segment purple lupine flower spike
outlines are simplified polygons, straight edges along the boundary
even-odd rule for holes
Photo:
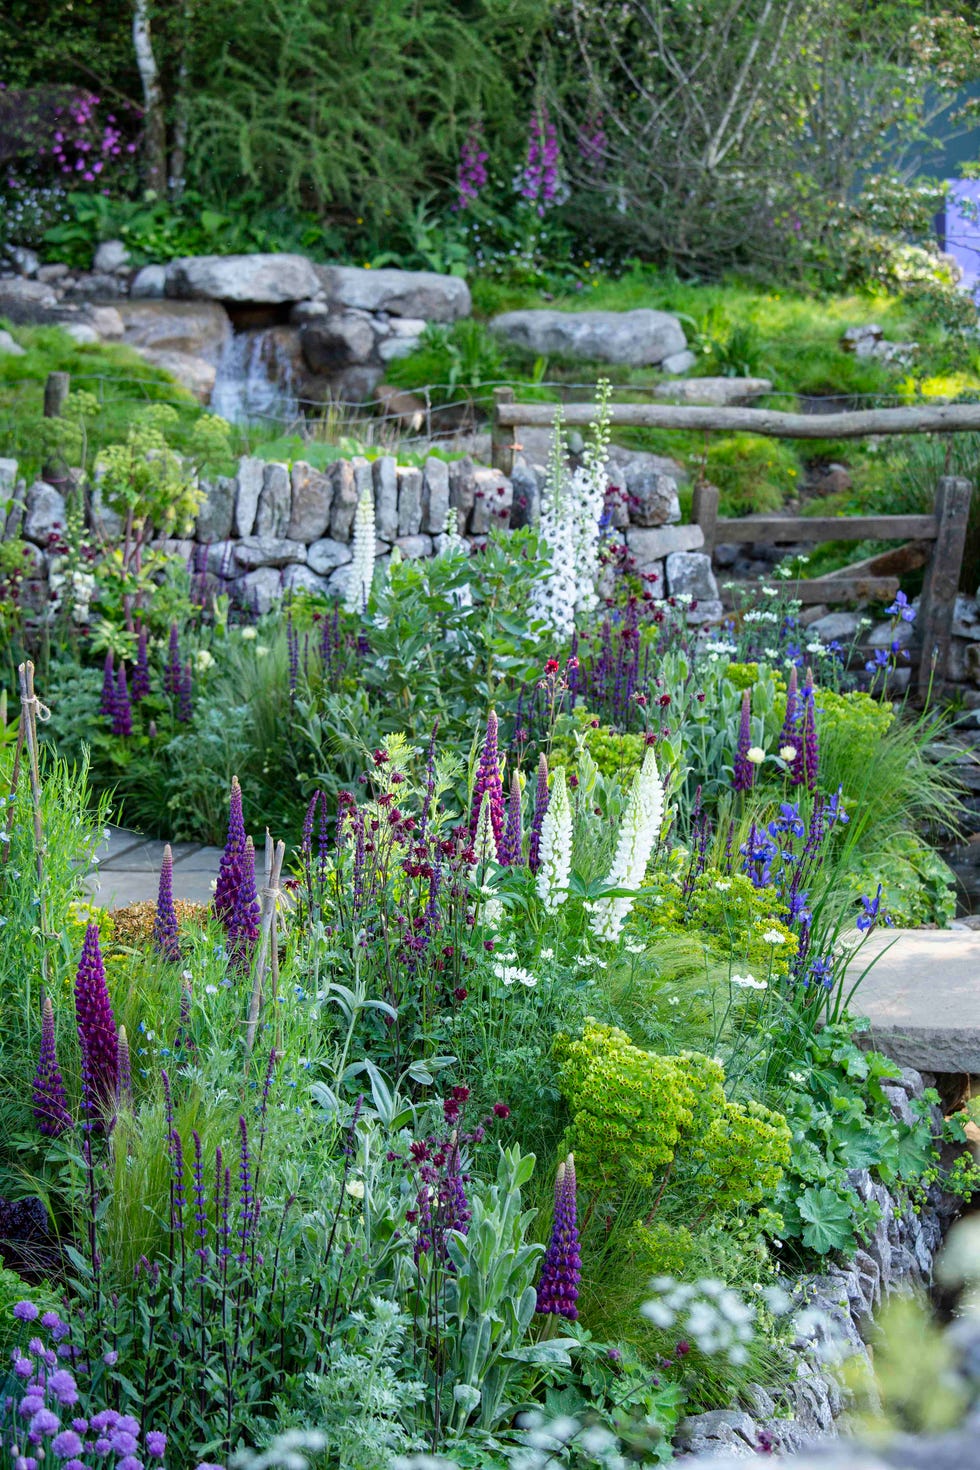
[[[796,752],[792,765],[792,784],[797,785],[808,785],[806,745],[808,724],[812,725],[813,683],[811,670],[807,668],[802,689],[800,693],[796,714],[796,729],[793,742]],[[812,729],[811,740],[815,742],[815,729]]]
[[[496,853],[499,854],[502,845],[504,818],[503,791],[498,748],[498,721],[495,713],[492,709],[488,715],[485,741],[474,783],[470,820],[470,833],[472,837],[476,836],[482,802],[485,793],[490,793],[489,812]]]
[[[747,757],[751,744],[751,704],[749,691],[745,690],[743,694],[738,738],[733,769],[733,788],[737,793],[751,790],[754,780],[754,767]]]
[[[131,693],[133,701],[138,703],[144,698],[148,697],[151,691],[148,655],[148,638],[145,626],[140,626],[138,642],[137,657],[132,680]]]
[[[182,678],[182,669],[180,656],[178,627],[176,623],[172,623],[170,627],[167,662],[165,667],[163,684],[165,693],[172,698],[177,698],[180,693]]]
[[[33,1112],[41,1135],[54,1138],[73,1125],[67,1106],[67,1097],[57,1060],[53,1006],[49,996],[43,1005],[41,1040],[38,1063],[33,1082]]]
[[[178,934],[178,924],[173,895],[173,862],[171,846],[166,844],[161,867],[153,935],[153,946],[155,951],[168,961],[176,962],[180,960],[180,950]]]
[[[88,923],[75,983],[75,1006],[79,1038],[90,1106],[110,1113],[114,1106],[119,1074],[118,1041],[99,942],[98,925]]]
[[[779,739],[779,748],[792,747],[794,751],[798,751],[800,743],[800,733],[797,727],[798,705],[798,677],[797,670],[795,664],[791,669],[787,688],[785,717]]]
[[[521,863],[523,840],[522,817],[522,797],[519,773],[515,770],[512,775],[506,826],[500,852],[500,860],[502,864],[509,866],[517,865]]]
[[[100,712],[108,720],[114,720],[116,692],[113,656],[111,649],[106,652],[104,664],[104,670],[100,704]]]
[[[229,957],[233,967],[239,970],[247,970],[251,963],[253,953],[258,940],[260,911],[255,882],[255,858],[252,838],[246,837],[242,872],[235,908],[227,928]]]
[[[177,720],[184,724],[190,723],[193,713],[193,677],[191,664],[189,660],[181,671],[178,699]]]
[[[549,802],[548,777],[548,768],[546,756],[540,753],[535,801],[529,840],[528,865],[531,873],[537,873],[540,862],[540,845],[542,826]]]
[[[803,742],[804,768],[804,779],[808,791],[813,795],[816,791],[818,768],[818,744],[815,720],[815,689],[812,673],[808,668],[806,681],[809,693],[804,712]]]
[[[537,1293],[536,1311],[540,1314],[552,1314],[574,1321],[578,1315],[577,1303],[581,1276],[581,1264],[577,1223],[576,1181],[573,1155],[569,1154],[566,1160],[558,1166],[556,1178],[554,1216],[550,1239],[543,1262]]]
[[[234,911],[242,876],[246,838],[243,815],[242,795],[238,777],[234,776],[232,780],[227,838],[220,865],[213,904],[215,915],[227,928]]]
[[[127,738],[132,732],[132,712],[125,665],[120,663],[116,677],[116,692],[112,720],[112,734]]]
[[[120,1026],[118,1030],[118,1053],[119,1063],[118,1072],[117,1105],[120,1110],[133,1111],[133,1102],[131,1056],[127,1034],[124,1026]]]

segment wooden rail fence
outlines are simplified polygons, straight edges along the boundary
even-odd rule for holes
[[[796,583],[793,594],[807,606],[894,599],[902,572],[924,567],[924,583],[915,627],[918,656],[913,674],[913,691],[921,697],[929,688],[940,693],[947,676],[948,655],[973,488],[969,479],[946,476],[939,478],[932,515],[874,515],[795,517],[763,515],[719,519],[717,487],[701,482],[694,489],[692,520],[701,530],[704,550],[710,555],[718,542],[773,545],[843,541],[897,541],[907,543],[831,574]],[[611,425],[699,431],[749,432],[766,437],[828,440],[897,434],[980,432],[980,404],[896,408],[814,415],[745,408],[652,404],[610,404],[609,415]],[[555,405],[517,403],[512,388],[496,388],[491,444],[494,466],[509,474],[513,464],[515,428],[552,427]],[[587,426],[595,420],[594,404],[563,405],[563,423],[568,426]]]

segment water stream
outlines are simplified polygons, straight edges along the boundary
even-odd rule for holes
[[[209,405],[212,412],[235,424],[247,424],[257,421],[281,425],[297,416],[299,409],[293,386],[291,366],[275,328],[259,328],[233,332],[225,342],[217,367],[217,374]]]

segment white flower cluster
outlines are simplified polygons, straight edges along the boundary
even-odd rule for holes
[[[348,612],[363,612],[370,595],[374,572],[376,539],[374,498],[372,490],[366,485],[360,495],[355,514],[353,531],[352,556],[344,605]]]
[[[540,862],[536,880],[538,894],[547,910],[555,910],[565,901],[571,868],[572,836],[572,814],[568,795],[564,768],[558,767],[554,772],[549,802],[542,824],[539,850]]]
[[[731,1364],[740,1365],[748,1361],[748,1349],[755,1335],[756,1307],[745,1302],[737,1292],[718,1279],[702,1279],[695,1283],[680,1283],[671,1277],[656,1277],[650,1286],[657,1296],[641,1306],[641,1313],[661,1329],[673,1328],[678,1334],[690,1339],[700,1352],[708,1356],[724,1355]]]
[[[64,558],[55,557],[52,561],[49,573],[49,587],[52,597],[49,607],[51,613],[58,611],[67,602],[74,623],[81,625],[89,622],[90,606],[96,591],[96,580],[94,575],[76,568],[66,571]]]
[[[539,534],[546,550],[547,568],[534,585],[529,609],[531,619],[541,622],[560,640],[569,637],[574,629],[576,613],[587,613],[597,605],[596,587],[600,570],[600,524],[607,485],[606,462],[609,436],[608,403],[611,390],[607,380],[601,380],[597,389],[597,414],[580,469],[569,472],[560,408],[556,414],[552,458],[542,500]]]
[[[659,834],[664,813],[664,789],[659,775],[653,746],[647,748],[641,768],[634,778],[625,812],[620,825],[615,855],[606,881],[609,887],[638,889],[643,880],[654,844]],[[592,929],[597,936],[611,942],[618,938],[624,921],[632,906],[633,897],[609,897],[596,900],[592,907]]]

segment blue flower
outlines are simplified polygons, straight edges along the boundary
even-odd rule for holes
[[[876,923],[879,917],[882,889],[882,885],[879,883],[874,900],[862,895],[860,901],[865,911],[856,920],[857,928],[863,932],[869,931]]]
[[[906,594],[900,590],[896,595],[895,601],[885,609],[886,615],[894,617],[896,616],[908,623],[914,622],[916,617],[916,609],[909,604]]]

